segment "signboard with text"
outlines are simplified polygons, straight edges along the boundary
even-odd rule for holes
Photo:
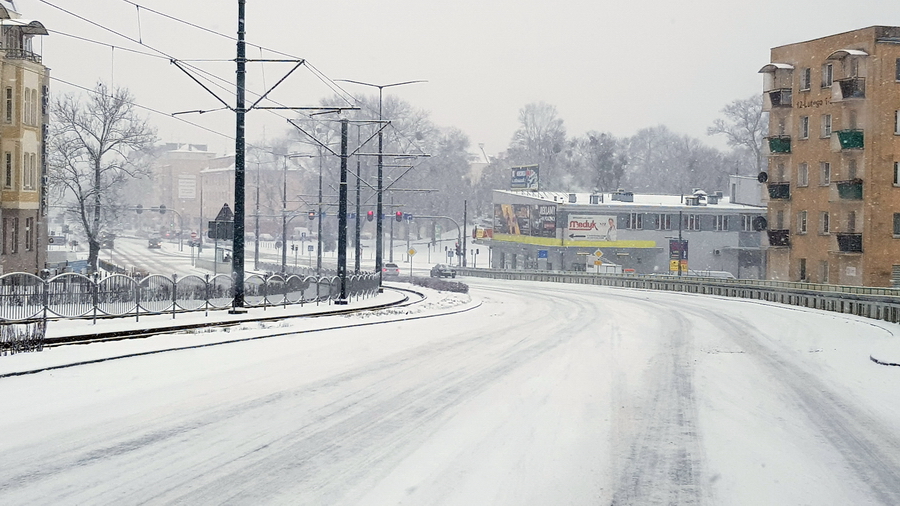
[[[530,165],[528,166],[511,167],[511,189],[520,189],[539,190],[539,165]]]
[[[612,242],[617,240],[617,236],[616,217],[609,215],[580,215],[570,214],[568,218],[567,226],[564,237],[568,241],[607,241]]]

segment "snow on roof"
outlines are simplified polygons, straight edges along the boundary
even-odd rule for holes
[[[776,69],[780,69],[793,70],[794,66],[790,64],[784,63],[769,63],[761,68],[758,73],[770,73],[775,72]]]
[[[868,56],[867,52],[861,50],[849,49],[841,49],[834,52],[828,56],[827,60],[839,60],[844,58],[848,56]]]
[[[755,206],[743,204],[730,203],[730,197],[725,196],[718,198],[718,204],[707,204],[702,201],[700,206],[689,205],[685,202],[686,198],[695,196],[692,194],[680,195],[632,194],[633,201],[614,200],[614,193],[601,193],[597,194],[585,193],[535,191],[495,190],[495,192],[520,197],[528,197],[560,205],[579,206],[634,207],[674,207],[690,209],[696,209],[700,208],[709,209],[721,208],[736,211],[742,210],[758,212],[766,208],[762,206]],[[591,204],[591,195],[599,196],[597,204]],[[575,203],[570,203],[570,195],[575,195]],[[707,200],[711,196],[705,196]]]

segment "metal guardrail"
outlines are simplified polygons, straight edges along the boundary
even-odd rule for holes
[[[608,274],[596,274],[519,270],[476,269],[462,267],[456,269],[461,276],[584,284],[682,292],[761,300],[855,315],[896,323],[900,322],[900,289],[865,287],[760,280],[722,279],[709,277],[656,275]]]
[[[183,277],[154,275],[136,278],[121,274],[114,274],[104,277],[67,273],[46,279],[27,273],[11,273],[0,276],[0,324],[50,318],[72,318],[110,316],[134,316],[183,312],[227,308],[232,304],[234,288],[232,278],[226,275],[200,277],[193,275]],[[250,275],[245,280],[245,304],[249,307],[267,307],[330,301],[340,295],[339,277],[331,276],[276,275]],[[348,276],[347,292],[350,298],[361,298],[371,296],[378,293],[378,278],[372,272]]]

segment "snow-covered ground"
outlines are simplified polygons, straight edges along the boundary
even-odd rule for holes
[[[3,457],[0,496],[8,504],[560,504],[900,504],[900,408],[896,389],[900,368],[876,365],[869,358],[876,350],[891,354],[898,346],[896,326],[844,315],[764,303],[692,295],[586,286],[468,279],[472,296],[431,292],[426,305],[362,315],[247,325],[229,330],[51,349],[39,354],[0,357],[0,368],[12,368],[17,361],[82,361],[85,356],[118,355],[278,333],[275,337],[159,353],[0,379],[0,453]]]

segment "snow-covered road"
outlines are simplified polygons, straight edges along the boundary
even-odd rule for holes
[[[7,504],[560,504],[900,504],[900,368],[879,366],[868,360],[871,350],[897,344],[894,326],[844,315],[731,299],[587,286],[467,279],[482,306],[454,315],[303,334],[139,357],[0,380],[0,456],[0,497]],[[385,316],[318,319],[316,324],[376,320]],[[66,347],[44,352],[59,357]]]

